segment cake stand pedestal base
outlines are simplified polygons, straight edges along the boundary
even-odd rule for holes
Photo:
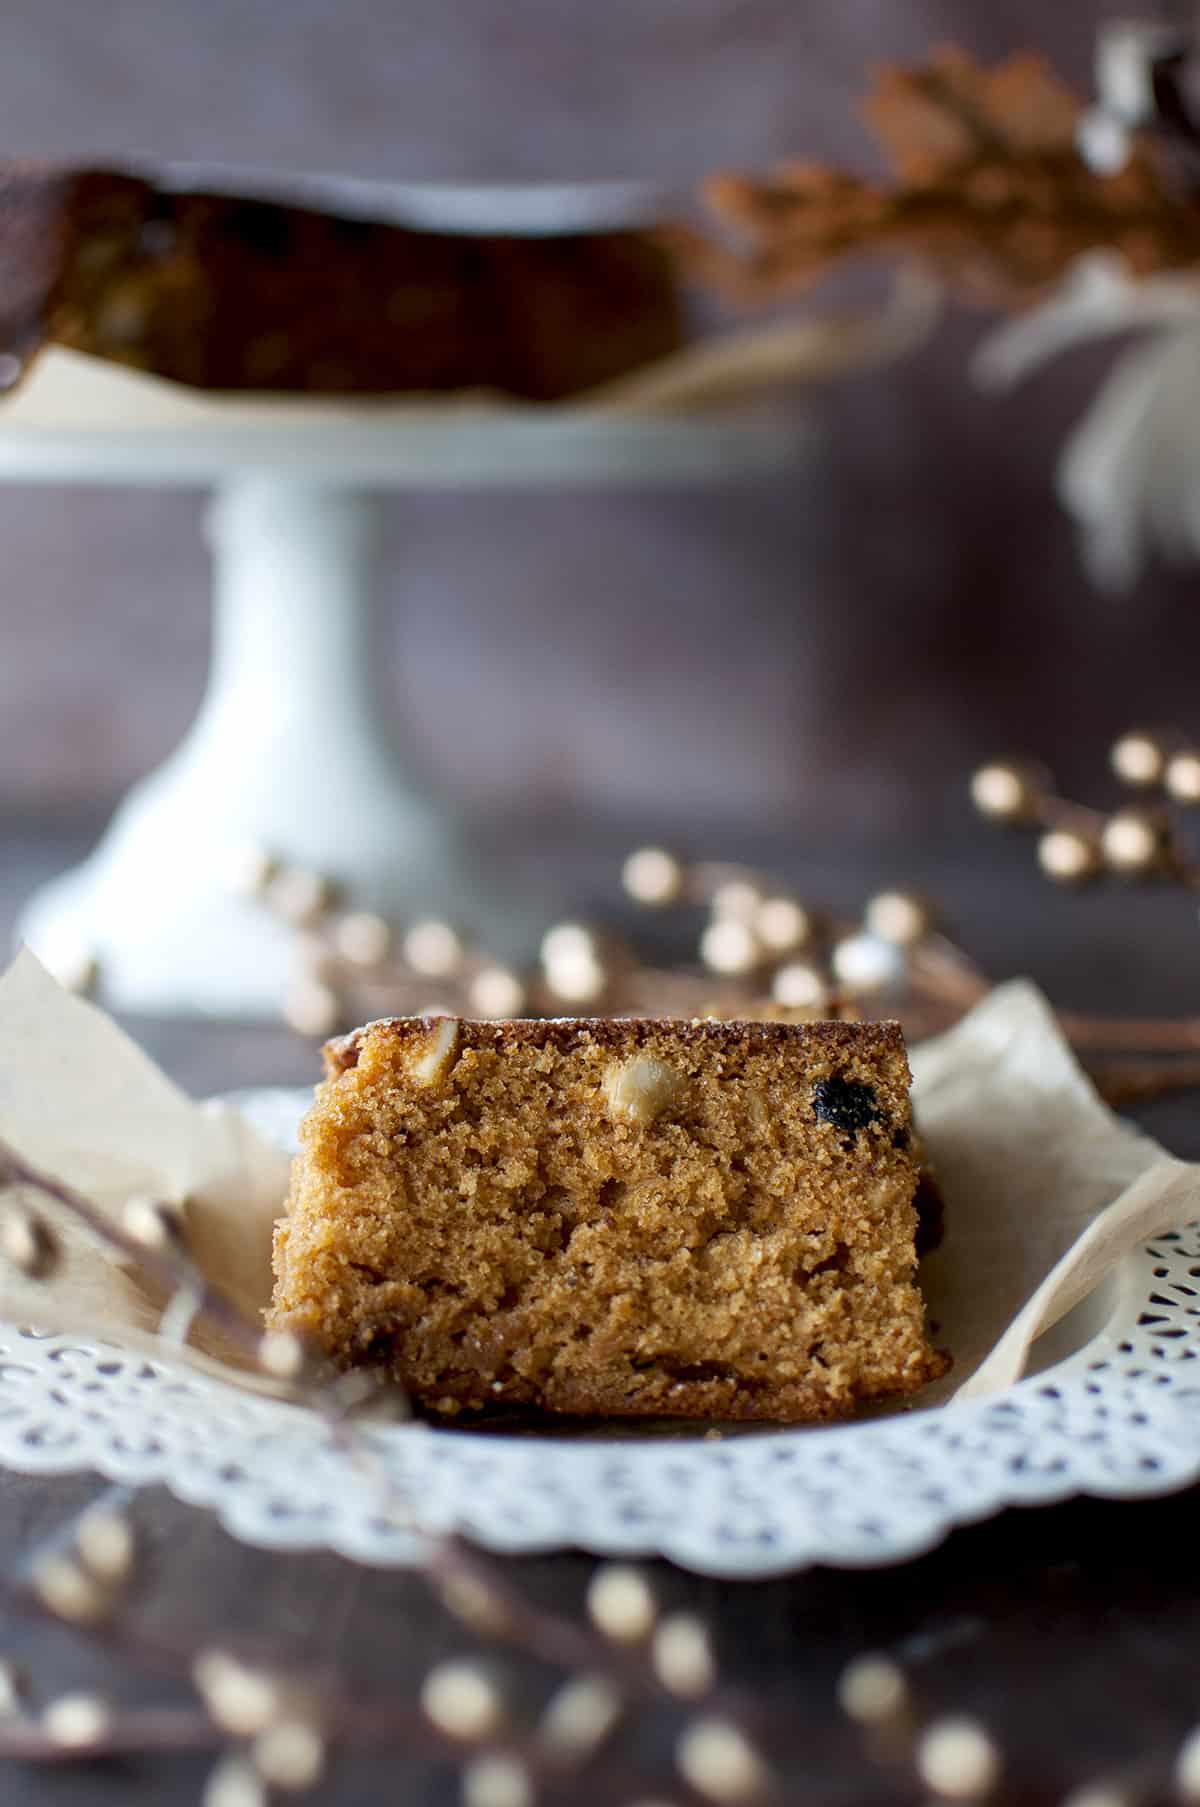
[[[253,1017],[277,1013],[292,966],[292,934],[258,902],[237,894],[229,880],[249,848],[329,878],[355,906],[402,919],[430,911],[449,917],[505,959],[530,954],[550,908],[547,899],[514,900],[468,859],[455,814],[419,793],[403,766],[374,689],[370,606],[374,497],[400,489],[722,482],[793,465],[811,437],[796,409],[698,415],[441,403],[358,404],[207,397],[53,349],[0,410],[0,481],[210,486],[215,602],[214,654],[207,694],[188,737],[161,769],[131,790],[91,858],[32,897],[18,932],[59,977],[95,961],[104,1002],[131,1011]]]
[[[470,878],[456,820],[410,788],[377,700],[372,675],[370,600],[375,499],[365,493],[289,477],[247,474],[225,481],[209,510],[209,533],[214,559],[215,634],[206,698],[186,739],[167,762],[128,793],[97,849],[80,867],[47,885],[26,907],[18,933],[52,970],[65,974],[94,958],[105,998],[133,1011],[255,1015],[277,1010],[291,968],[290,936],[258,900],[237,894],[236,879],[251,849],[320,872],[357,906],[401,917],[428,910],[463,918],[504,943],[523,926],[497,895]]]

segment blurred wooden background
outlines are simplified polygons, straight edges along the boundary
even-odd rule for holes
[[[1074,358],[1003,402],[971,393],[965,361],[982,322],[961,314],[908,366],[827,391],[818,408],[826,449],[816,464],[728,491],[408,496],[389,502],[385,554],[386,678],[414,754],[432,780],[480,809],[681,822],[702,836],[734,823],[818,833],[936,832],[956,814],[964,769],[990,751],[1027,746],[1084,775],[1096,769],[1105,737],[1132,720],[1188,722],[1200,647],[1196,573],[1152,573],[1124,599],[1091,592],[1050,486],[1055,450],[1086,397],[1097,362]],[[1088,83],[1094,23],[1124,9],[1087,0],[1052,8],[1033,0],[842,0],[507,0],[503,6],[312,0],[122,0],[94,9],[70,0],[9,0],[0,68],[4,153],[42,156],[139,153],[412,178],[661,178],[685,188],[708,169],[808,151],[871,164],[873,152],[852,111],[869,62],[921,56],[930,42],[957,41],[985,57],[1035,43],[1079,86]],[[0,488],[0,811],[94,808],[154,763],[175,743],[199,701],[209,632],[199,496]]]

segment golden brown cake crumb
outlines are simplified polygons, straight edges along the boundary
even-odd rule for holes
[[[431,1410],[448,1413],[507,1401],[583,1415],[663,1414],[788,1421],[844,1415],[862,1400],[914,1390],[948,1365],[929,1345],[915,1272],[916,1182],[907,1061],[899,1025],[590,1020],[471,1022],[435,1018],[382,1020],[326,1048],[327,1077],[303,1128],[287,1217],[277,1226],[272,1324],[310,1332],[339,1365],[380,1364]]]

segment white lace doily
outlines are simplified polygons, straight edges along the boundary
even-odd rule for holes
[[[75,1338],[0,1327],[0,1464],[26,1473],[95,1470],[115,1482],[164,1484],[184,1501],[213,1509],[230,1532],[246,1542],[277,1548],[326,1547],[371,1563],[404,1563],[415,1554],[414,1523],[425,1531],[457,1530],[487,1547],[516,1553],[570,1547],[611,1555],[665,1555],[690,1570],[731,1577],[765,1576],[815,1564],[878,1566],[919,1553],[958,1525],[984,1518],[1007,1505],[1049,1502],[1080,1493],[1126,1497],[1171,1491],[1200,1474],[1200,1224],[1156,1238],[1122,1264],[1107,1292],[1108,1323],[1085,1340],[1067,1324],[1053,1334],[1073,1352],[997,1397],[839,1426],[744,1432],[713,1439],[687,1432],[655,1437],[506,1435],[402,1423],[367,1430],[381,1473],[353,1468],[314,1413],[249,1396],[193,1371]],[[253,1113],[261,1126],[289,1139],[301,1105],[296,1093],[255,1094]]]

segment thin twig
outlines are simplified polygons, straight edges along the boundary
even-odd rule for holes
[[[96,1739],[75,1745],[55,1739],[38,1720],[23,1717],[0,1719],[0,1759],[58,1766],[124,1755],[160,1754],[219,1749],[226,1743],[226,1737],[199,1707],[173,1708],[129,1708],[114,1713]]]
[[[197,1313],[208,1320],[257,1366],[263,1334],[219,1288],[215,1287],[182,1246],[156,1249],[132,1236],[77,1190],[32,1165],[9,1144],[0,1139],[0,1186],[25,1186],[42,1193],[66,1210],[76,1221],[121,1258],[134,1266],[164,1293],[186,1292],[195,1298]]]
[[[1110,1106],[1117,1107],[1142,1103],[1171,1092],[1200,1088],[1200,1060],[1181,1058],[1158,1060],[1152,1058],[1134,1062],[1088,1062],[1089,1073],[1100,1094]]]
[[[1112,1018],[1086,1015],[1070,1011],[1058,1011],[1057,1018],[1062,1032],[1076,1049],[1128,1053],[1161,1054],[1200,1051],[1200,1017],[1178,1018]]]

